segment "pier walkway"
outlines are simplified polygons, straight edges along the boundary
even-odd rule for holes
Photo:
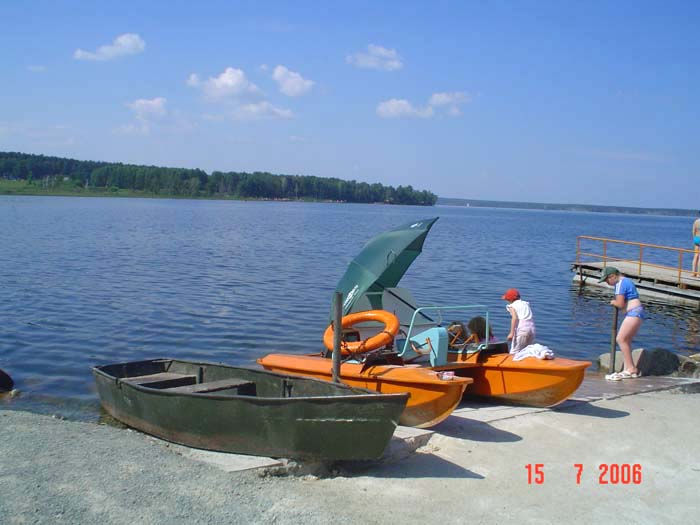
[[[607,284],[598,282],[603,269],[608,266],[613,266],[619,269],[622,274],[634,280],[640,295],[657,299],[690,306],[700,309],[700,276],[693,274],[690,269],[694,251],[686,249],[634,242],[586,236],[578,236],[576,258],[571,267],[574,274],[574,280],[582,286],[594,285],[609,288]]]

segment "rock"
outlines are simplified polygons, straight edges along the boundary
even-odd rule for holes
[[[605,354],[601,354],[598,359],[598,366],[600,371],[607,373],[611,373],[610,362],[610,352],[606,352]],[[616,350],[615,357],[615,371],[617,372],[622,370],[624,362],[622,352]]]
[[[667,375],[678,371],[680,364],[680,360],[677,354],[660,348],[649,350],[641,349],[638,358],[634,360],[637,366],[643,375]]]
[[[633,362],[643,375],[667,375],[678,371],[681,361],[675,353],[660,348],[649,350],[640,348],[633,350],[632,354]],[[610,371],[610,352],[599,355],[598,364],[600,370],[609,373]],[[617,351],[615,355],[615,371],[622,371],[624,364],[623,356],[621,351]]]
[[[700,359],[693,359],[694,356],[687,357],[683,356],[679,356],[681,364],[678,370],[679,375],[686,377],[696,378],[700,377]],[[700,356],[699,354],[695,354],[696,356]]]
[[[14,383],[10,376],[0,369],[0,391],[10,391],[13,389]]]

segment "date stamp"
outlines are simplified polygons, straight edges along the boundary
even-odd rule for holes
[[[643,477],[641,464],[615,463],[604,463],[598,465],[597,480],[599,485],[630,485],[628,484],[638,485],[642,484]],[[545,465],[541,463],[529,464],[524,465],[527,472],[527,484],[543,485],[545,482]],[[580,463],[573,464],[573,474],[576,484],[580,486],[585,470],[584,465]]]

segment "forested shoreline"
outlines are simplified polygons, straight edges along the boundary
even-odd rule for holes
[[[265,172],[225,172],[215,171],[209,174],[199,169],[173,168],[80,160],[14,152],[0,152],[0,179],[5,179],[9,183],[0,185],[0,192],[4,193],[80,195],[103,194],[123,194],[126,189],[128,195],[249,199],[302,200],[336,201],[341,202],[403,204],[433,206],[438,197],[429,191],[414,190],[411,185],[394,187],[340,179],[301,175],[278,175]]]

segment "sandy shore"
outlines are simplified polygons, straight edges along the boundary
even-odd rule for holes
[[[137,432],[101,425],[73,422],[22,412],[0,410],[0,520],[4,523],[148,523],[436,523],[594,523],[678,523],[695,521],[697,512],[697,493],[700,488],[700,461],[694,443],[700,424],[700,395],[663,391],[577,404],[562,410],[535,412],[465,425],[463,420],[448,420],[436,429],[429,444],[403,460],[337,469],[331,477],[262,475],[259,471],[232,473],[177,455],[170,446]],[[536,483],[542,471],[543,483]]]

